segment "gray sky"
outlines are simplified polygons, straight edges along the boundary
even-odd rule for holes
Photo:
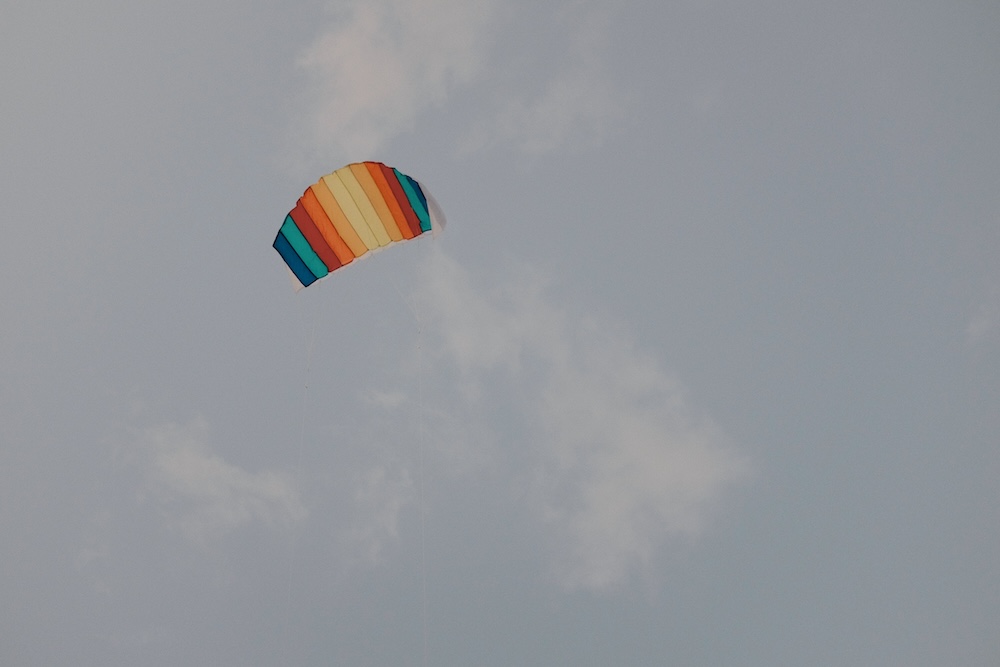
[[[0,21],[0,188],[5,234],[0,259],[0,655],[3,665],[395,665],[985,666],[1000,663],[1000,4],[988,2],[850,2],[382,0],[282,3],[188,0],[159,3],[8,1]],[[296,295],[270,242],[298,195],[322,174],[364,158],[382,160],[420,180],[443,206],[450,224],[443,235],[391,248]]]

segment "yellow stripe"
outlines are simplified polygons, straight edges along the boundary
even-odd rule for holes
[[[340,179],[350,194],[371,231],[377,240],[380,246],[385,246],[391,243],[391,239],[362,187],[348,165],[334,172]]]
[[[402,241],[404,237],[400,231],[391,212],[388,207],[381,192],[366,165],[361,163],[350,164],[349,167],[363,189],[375,212],[392,241]]]
[[[320,179],[311,189],[338,233],[355,257],[360,257],[368,252],[368,248],[360,238],[344,214],[324,181]]]
[[[349,222],[368,250],[373,250],[379,247],[379,243],[356,204],[354,199],[340,178],[337,171],[322,177],[322,181],[326,184]]]

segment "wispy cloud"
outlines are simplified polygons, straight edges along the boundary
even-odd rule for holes
[[[541,55],[546,59],[539,67],[545,82],[539,91],[532,94],[516,84],[512,90],[503,85],[504,94],[497,108],[474,125],[462,140],[461,151],[467,153],[502,144],[512,146],[529,155],[539,155],[564,147],[568,144],[591,146],[599,143],[611,123],[622,117],[625,104],[606,67],[608,16],[605,10],[588,3],[572,3],[558,13],[558,30],[554,29],[553,34],[569,36],[564,45],[557,41]],[[552,58],[552,51],[558,52],[561,47],[564,52],[563,57]]]
[[[609,123],[622,115],[622,100],[606,67],[608,13],[595,2],[567,2],[553,7],[551,23],[543,28],[551,38],[540,51],[535,44],[512,49],[526,55],[518,65],[501,61],[494,48],[499,43],[523,39],[503,17],[513,11],[494,0],[359,0],[345,3],[330,26],[302,53],[298,64],[308,75],[303,140],[325,153],[332,148],[343,152],[343,160],[368,158],[395,137],[412,129],[422,111],[443,105],[450,94],[460,86],[474,87],[481,99],[493,99],[488,110],[458,126],[453,140],[464,154],[500,145],[513,146],[526,154],[537,155],[565,146],[597,144]]]
[[[210,450],[207,425],[201,420],[186,425],[169,423],[145,429],[139,439],[140,460],[144,469],[146,482],[143,493],[155,502],[166,519],[193,541],[205,541],[256,521],[269,525],[283,525],[303,520],[307,513],[292,479],[288,474],[276,471],[251,472],[229,463]]]
[[[966,331],[968,341],[973,344],[981,343],[1000,332],[1000,284],[990,290],[987,296],[978,306],[967,324]]]
[[[384,548],[398,539],[398,529],[401,511],[414,499],[414,486],[408,471],[404,467],[380,465],[373,467],[364,473],[357,475],[354,481],[354,524],[347,534],[351,552],[359,555],[366,565],[375,565],[382,561]]]
[[[345,10],[338,14],[332,28],[318,38],[302,55],[299,63],[309,74],[313,92],[310,123],[314,141],[343,150],[348,158],[365,157],[383,146],[388,140],[412,127],[418,114],[424,109],[442,103],[452,87],[470,80],[481,67],[490,41],[488,26],[494,13],[494,0],[359,0],[348,4]]]
[[[509,288],[491,293],[478,289],[464,269],[442,253],[436,253],[425,277],[423,308],[430,313],[440,345],[436,353],[456,370],[464,382],[462,397],[479,405],[503,405],[512,412],[505,417],[507,436],[525,439],[523,447],[512,446],[529,469],[520,472],[528,480],[526,495],[552,539],[553,569],[559,581],[569,589],[607,590],[624,583],[635,569],[651,562],[671,535],[697,534],[705,525],[708,508],[728,485],[747,473],[747,464],[732,451],[720,427],[691,407],[680,385],[660,368],[655,358],[637,350],[621,327],[567,312],[547,299],[537,275],[510,281]]]

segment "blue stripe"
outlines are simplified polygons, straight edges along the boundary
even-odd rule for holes
[[[431,230],[431,225],[427,207],[426,200],[417,182],[408,176],[395,169],[393,169],[410,202],[412,208],[419,219],[422,232],[426,232]]]
[[[281,256],[303,286],[307,286],[316,281],[316,277],[308,268],[291,245],[283,233],[279,232],[274,242],[273,247]]]
[[[414,180],[408,176],[407,177],[411,183],[423,207],[424,214],[421,217],[421,225],[423,231],[431,231],[431,227],[432,227],[429,214],[429,208],[425,197],[419,184]]]
[[[286,218],[280,230],[308,269],[318,278],[326,276],[329,272],[328,268],[322,261],[289,214]]]

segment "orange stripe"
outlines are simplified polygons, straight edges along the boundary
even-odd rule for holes
[[[289,214],[312,248],[327,267],[330,272],[341,266],[340,261],[325,240],[305,210],[300,201]]]
[[[380,169],[385,177],[397,203],[404,215],[406,222],[410,229],[414,237],[419,236],[422,232],[419,220],[411,205],[407,196],[403,190],[394,171],[389,167],[383,164],[379,163]]]
[[[302,206],[337,257],[341,265],[345,265],[351,262],[356,257],[338,233],[311,188],[305,191],[299,202]]]
[[[364,191],[389,237],[393,241],[403,241],[403,236],[398,227],[395,220],[387,206],[380,190],[377,186],[365,164],[361,163],[357,163],[349,165],[352,172]]]
[[[408,224],[401,208],[394,196],[384,173],[382,172],[380,163],[370,162],[364,163],[379,190],[400,232],[405,239],[413,239],[413,233]]]
[[[320,180],[310,188],[314,193],[334,227],[351,251],[354,257],[360,257],[367,253],[368,249],[344,214],[335,198],[324,181]]]

